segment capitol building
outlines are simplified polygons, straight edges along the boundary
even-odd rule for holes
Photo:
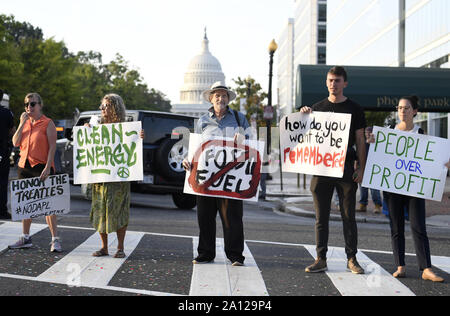
[[[225,77],[222,71],[221,65],[217,58],[213,56],[209,50],[209,42],[205,29],[205,34],[202,43],[202,49],[200,54],[192,58],[186,71],[184,77],[184,83],[180,90],[180,104],[172,104],[171,113],[183,114],[198,117],[206,113],[211,106],[211,104],[202,99],[202,92],[210,88],[212,84],[219,81],[225,84]]]

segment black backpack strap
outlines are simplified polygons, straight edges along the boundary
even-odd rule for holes
[[[236,121],[238,125],[238,127],[241,127],[241,124],[239,118],[238,112],[234,110],[232,110],[234,114]]]

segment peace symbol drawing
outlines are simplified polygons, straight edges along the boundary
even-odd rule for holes
[[[117,175],[122,178],[128,178],[130,176],[130,172],[128,168],[124,167],[120,167],[117,172]]]

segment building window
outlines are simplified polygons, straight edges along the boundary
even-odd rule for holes
[[[318,50],[317,63],[320,64],[326,64],[326,47],[324,46],[318,46]]]
[[[319,4],[318,13],[318,21],[321,22],[326,22],[327,20],[327,8],[326,4]]]
[[[318,28],[318,43],[326,43],[326,25],[319,25]]]

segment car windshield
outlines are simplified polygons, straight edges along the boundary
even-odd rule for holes
[[[145,131],[145,143],[156,143],[161,140],[171,135],[174,129],[180,127],[185,127],[193,131],[194,123],[193,119],[184,119],[176,117],[150,116],[144,116],[142,123]]]

